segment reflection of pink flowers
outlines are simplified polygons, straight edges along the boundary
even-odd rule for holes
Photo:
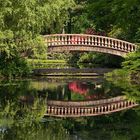
[[[68,84],[69,89],[74,92],[78,93],[82,95],[86,95],[88,91],[88,89],[87,85],[83,83],[72,82]]]
[[[84,96],[85,98],[89,100],[93,99],[97,99],[103,96],[102,95],[101,93],[94,94],[96,93],[90,95],[89,92],[90,89],[89,88],[87,84],[83,83],[79,83],[75,81],[76,82],[72,82],[68,84],[69,90],[74,91],[72,92],[77,93]],[[91,90],[95,90],[95,85],[93,85]]]

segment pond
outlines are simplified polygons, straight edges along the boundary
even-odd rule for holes
[[[64,112],[62,117],[57,116],[49,114],[50,115],[43,115],[46,113],[47,107],[52,105],[61,107],[65,106],[65,110],[68,103],[71,107],[83,106],[90,107],[98,105],[98,100],[106,101],[109,105],[108,101],[116,100],[116,102],[120,102],[117,97],[121,97],[125,95],[125,97],[136,102],[139,102],[140,87],[134,83],[128,83],[126,79],[120,78],[120,81],[115,78],[111,79],[106,79],[102,76],[72,77],[43,77],[35,77],[31,79],[27,79],[10,81],[1,81],[0,84],[0,140],[67,140],[131,140],[140,140],[140,110],[139,106],[132,108],[119,111],[112,113],[94,116],[86,116],[87,112],[81,116],[74,114],[77,117],[68,117],[68,111]]]

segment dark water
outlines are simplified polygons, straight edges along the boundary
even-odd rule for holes
[[[58,78],[58,77],[52,78],[41,77],[37,78],[25,80],[7,81],[1,81],[0,86],[0,140],[95,140],[140,140],[140,108],[138,107],[132,109],[126,110],[108,115],[105,115],[93,117],[67,118],[43,117],[46,110],[47,100],[72,101],[78,101],[106,99],[119,96],[120,95],[126,95],[127,97],[139,102],[140,96],[140,89],[139,85],[133,84],[122,78],[116,81],[116,78],[107,80],[102,77],[71,78],[69,77]]]

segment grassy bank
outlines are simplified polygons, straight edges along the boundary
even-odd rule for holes
[[[67,67],[67,64],[65,60],[49,60],[35,59],[27,59],[28,64],[30,65],[32,69],[39,68],[62,68]]]

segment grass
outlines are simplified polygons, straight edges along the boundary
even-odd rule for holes
[[[66,61],[64,60],[49,60],[35,59],[27,59],[28,62],[33,63],[45,63],[49,64],[58,63],[66,63]]]
[[[34,69],[35,68],[55,68],[59,67],[60,68],[64,68],[67,64],[65,60],[49,60],[35,59],[27,59],[28,64]]]

